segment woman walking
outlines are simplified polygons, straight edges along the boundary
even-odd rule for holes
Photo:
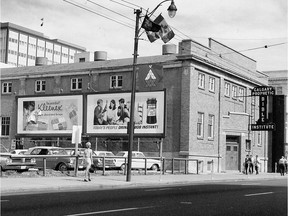
[[[86,144],[86,149],[84,151],[84,157],[86,164],[85,177],[84,181],[86,182],[91,181],[89,169],[90,169],[93,161],[92,154],[91,144],[92,143],[88,142]]]

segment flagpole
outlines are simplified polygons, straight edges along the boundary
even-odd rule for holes
[[[138,9],[134,10],[134,14],[136,14],[135,34],[134,41],[134,49],[133,60],[132,81],[131,98],[130,105],[131,103],[130,110],[130,120],[128,124],[128,131],[127,131],[129,136],[128,149],[128,154],[127,169],[126,181],[129,182],[131,181],[131,177],[132,157],[133,144],[134,136],[134,119],[135,101],[136,81],[136,71],[138,52],[139,30],[140,32],[139,24],[140,16],[142,12],[142,10],[141,9]],[[167,10],[170,17],[172,18],[175,16],[177,9],[174,3],[174,0],[164,0],[159,4],[157,6],[153,11],[153,14],[159,6],[163,3],[169,1],[171,1],[171,4]],[[150,15],[152,15],[151,12]]]

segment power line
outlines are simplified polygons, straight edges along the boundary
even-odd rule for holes
[[[64,1],[79,8],[80,8],[95,14],[99,16],[103,17],[109,20],[117,23],[132,29],[134,29],[134,27],[132,27],[132,25],[121,22],[107,16],[96,12],[92,10],[78,4],[77,3],[66,0],[62,0]]]
[[[259,47],[247,49],[238,51],[236,52],[242,52],[251,51],[259,49],[261,49],[265,48],[263,49],[275,46],[284,45],[282,44],[287,44],[287,42],[283,42],[283,43],[274,44],[270,45],[266,45]],[[223,53],[219,54],[222,55],[231,54],[235,52],[229,52],[227,53]]]
[[[114,0],[109,0],[112,2],[120,5],[134,10],[134,8],[127,5],[121,3]]]
[[[92,1],[90,0],[86,0],[89,2],[93,4],[98,6],[99,7],[103,8],[111,12],[123,17],[130,20],[134,22],[134,20],[122,14],[108,8],[99,4]]]

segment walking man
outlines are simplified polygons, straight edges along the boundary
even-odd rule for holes
[[[284,176],[285,166],[286,160],[284,156],[283,156],[279,159],[279,163],[280,175],[283,176]]]
[[[259,174],[259,170],[260,162],[257,154],[254,161],[254,164],[256,175]]]

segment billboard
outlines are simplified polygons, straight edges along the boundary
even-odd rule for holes
[[[71,96],[53,96],[31,97],[19,97],[17,101],[17,134],[63,134],[72,133],[73,125],[82,125],[83,117],[83,99],[82,95],[75,95]]]
[[[114,135],[127,135],[127,124],[130,120],[130,107],[131,93],[109,93],[105,94],[93,94],[87,95],[87,119],[86,124],[87,133],[94,134],[101,136]],[[147,135],[152,136],[154,135],[159,136],[164,136],[165,120],[165,91],[155,91],[153,92],[137,92],[135,96],[135,110],[134,114],[135,130],[135,135],[143,136]]]

